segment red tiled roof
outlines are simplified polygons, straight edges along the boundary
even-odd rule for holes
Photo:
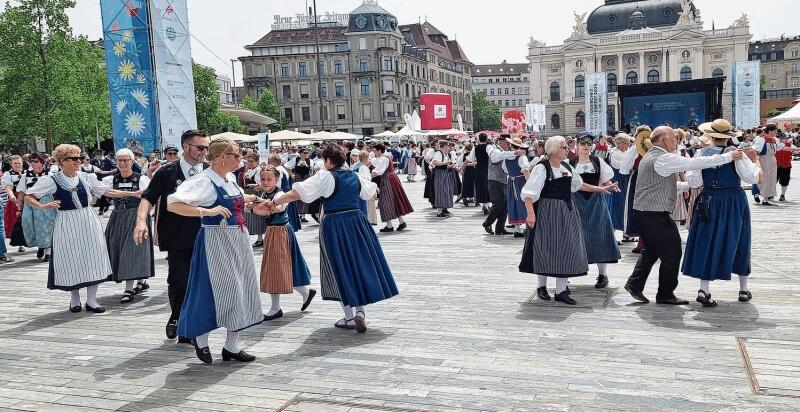
[[[316,34],[313,28],[304,28],[302,29],[278,30],[274,30],[268,33],[252,45],[245,47],[260,46],[267,46],[293,44],[311,44],[316,42]],[[323,43],[346,41],[344,33],[347,27],[338,26],[336,27],[320,27],[319,32],[320,42]]]
[[[446,58],[453,61],[463,63],[472,64],[468,59],[456,40],[449,40],[445,34],[428,22],[418,24],[401,25],[399,28],[409,44],[416,47],[432,49],[436,51]]]

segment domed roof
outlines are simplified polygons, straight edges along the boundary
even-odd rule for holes
[[[347,32],[371,32],[375,31],[390,32],[394,32],[399,34],[398,23],[396,17],[377,4],[377,0],[364,0],[363,4],[358,7],[350,13],[349,22]]]
[[[682,8],[682,0],[605,0],[605,4],[594,10],[587,19],[587,30],[590,35],[619,32],[628,29],[632,18],[639,19],[646,17],[647,27],[671,27],[677,24]],[[692,3],[691,10],[696,13],[695,7]]]

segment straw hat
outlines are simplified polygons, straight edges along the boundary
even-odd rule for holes
[[[707,144],[711,144],[714,139],[730,139],[738,137],[729,121],[722,119],[718,119],[711,122],[701,124],[698,128],[703,134],[701,138],[702,141]]]
[[[512,137],[512,138],[506,140],[513,146],[513,147],[527,149],[529,146],[520,139],[521,138],[516,137]]]
[[[653,145],[650,138],[652,131],[649,127],[643,127],[636,133],[635,138],[635,145],[638,152],[640,156],[644,156],[650,149]]]

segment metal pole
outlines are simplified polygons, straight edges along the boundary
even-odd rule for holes
[[[236,59],[230,59],[231,63],[232,75],[232,87],[231,91],[233,100],[234,107],[238,107],[235,90],[236,86],[235,77],[235,63]]]
[[[322,75],[320,71],[320,44],[318,20],[316,2],[316,0],[313,0],[313,14],[314,18],[313,22],[315,29],[316,60],[317,65],[316,69],[318,80],[319,115],[320,115],[321,126],[320,130],[325,130],[324,107],[324,103],[322,93]]]

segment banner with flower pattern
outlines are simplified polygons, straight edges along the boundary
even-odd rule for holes
[[[148,13],[146,0],[101,0],[101,8],[108,78],[115,149],[128,147],[130,141],[135,140],[145,149],[143,155],[160,148],[159,135],[155,101],[151,46],[148,23]]]

